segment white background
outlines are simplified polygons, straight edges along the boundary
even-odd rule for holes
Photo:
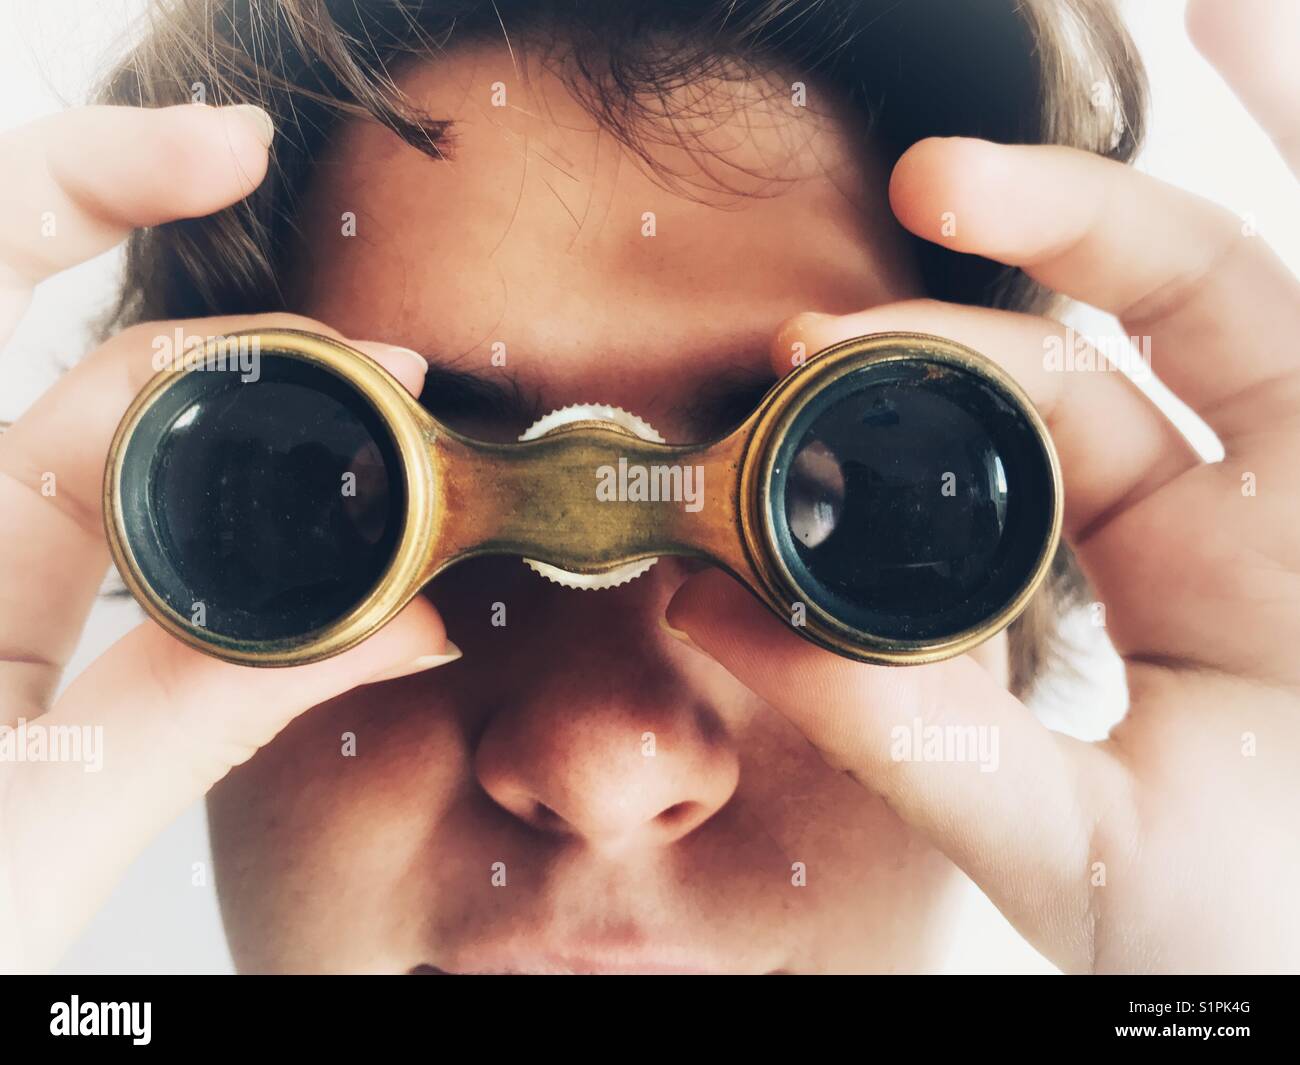
[[[1295,271],[1300,272],[1300,222],[1294,178],[1216,74],[1193,50],[1182,28],[1183,0],[1144,0],[1127,4],[1126,15],[1148,67],[1152,86],[1152,123],[1140,168],[1224,204],[1252,222]],[[135,862],[103,911],[59,967],[65,972],[226,972],[232,968],[218,918],[203,809],[199,804],[184,815]],[[85,100],[90,85],[103,73],[105,60],[127,40],[142,0],[4,0],[0,13],[0,130]],[[111,253],[44,284],[27,319],[0,355],[0,419],[13,419],[87,348],[90,321],[110,304],[118,259]],[[1055,970],[1013,934],[996,912],[972,888],[948,967],[956,972],[1050,972]],[[1102,732],[1121,710],[1123,696],[1117,663],[1098,648],[1089,691],[1061,688],[1044,699],[1039,712],[1055,727],[1086,734]],[[91,617],[74,671],[111,643],[139,616],[133,603],[102,603]],[[1217,445],[1210,434],[1173,401],[1167,408],[1207,457],[1217,457]],[[1070,318],[1082,331],[1111,337],[1121,331],[1111,318],[1082,307]],[[1082,701],[1095,709],[1083,720],[1062,708]],[[195,868],[207,871],[206,882],[195,887]],[[1080,625],[1079,640],[1096,640]]]

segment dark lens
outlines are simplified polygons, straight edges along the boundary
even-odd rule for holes
[[[769,491],[770,517],[782,557],[802,594],[847,626],[878,637],[904,641],[938,640],[970,629],[996,613],[1016,596],[1035,570],[1055,513],[1051,462],[1030,422],[1003,391],[982,375],[931,359],[883,362],[846,375],[807,402],[779,447]]]
[[[196,370],[181,375],[156,402],[132,435],[121,472],[122,506],[133,555],[152,588],[184,618],[219,635],[240,640],[269,641],[302,636],[345,615],[373,589],[393,557],[406,510],[402,467],[390,434],[366,399],[330,371],[299,359],[262,354],[255,375],[237,368]]]

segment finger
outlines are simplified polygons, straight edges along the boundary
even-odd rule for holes
[[[847,339],[876,332],[911,331],[936,334],[961,342],[994,360],[1020,384],[1046,422],[1059,454],[1065,490],[1065,534],[1072,539],[1084,539],[1088,531],[1119,510],[1140,501],[1201,461],[1185,439],[1145,395],[1067,327],[1042,317],[915,299],[844,316],[802,314],[786,322],[775,336],[771,355],[778,374],[790,370],[793,352],[813,353]]]
[[[879,331],[922,331],[950,337],[992,357],[1022,385],[1047,423],[1060,458],[1065,500],[1064,531],[1105,609],[1106,633],[1125,658],[1193,663],[1288,683],[1300,683],[1300,668],[1290,650],[1294,643],[1295,568],[1300,566],[1293,534],[1300,508],[1291,491],[1294,449],[1276,448],[1250,459],[1250,483],[1266,483],[1270,490],[1257,496],[1243,491],[1241,464],[1204,464],[1175,428],[1131,382],[1118,372],[1064,369],[1046,354],[1077,343],[1066,328],[1044,319],[983,308],[965,307],[921,300],[887,305],[844,317],[803,314],[786,322],[773,342],[772,359],[779,373],[790,368],[791,352],[814,352],[851,337]],[[1076,365],[1099,365],[1078,349]],[[1234,619],[1230,626],[1215,623],[1227,615]]]
[[[46,703],[72,650],[109,563],[102,518],[102,476],[108,446],[125,409],[152,375],[156,337],[171,337],[178,327],[193,336],[225,335],[240,329],[300,328],[337,337],[335,332],[310,319],[282,314],[211,319],[182,323],[149,323],[121,332],[64,376],[0,439],[0,720],[38,712]],[[365,342],[352,342],[378,360],[416,395],[423,384],[423,359],[406,349]]]
[[[0,134],[7,223],[0,231],[0,343],[5,339],[26,306],[32,287],[46,277],[108,250],[136,228],[210,214],[242,199],[261,183],[267,168],[273,128],[268,114],[252,106],[217,108],[183,105],[165,108],[89,107],[70,110]]]
[[[1189,33],[1198,50],[1213,64],[1275,144],[1293,172],[1300,176],[1300,61],[1300,6],[1292,0],[1241,0],[1229,5],[1217,0],[1192,0],[1185,16]]]
[[[150,621],[131,632],[79,676],[35,727],[79,737],[81,760],[29,762],[9,766],[0,823],[5,824],[5,860],[19,896],[12,902],[23,918],[21,955],[0,962],[28,972],[49,967],[93,914],[124,869],[147,842],[236,765],[242,763],[300,713],[379,676],[408,674],[447,664],[461,655],[446,639],[441,619],[426,598],[420,597],[370,639],[333,659],[290,669],[257,669],[224,663],[179,643]],[[51,825],[72,844],[50,847]]]
[[[896,215],[914,233],[954,250],[982,255],[1021,268],[1044,285],[1118,314],[1130,334],[1150,338],[1155,372],[1214,428],[1229,451],[1263,425],[1294,417],[1300,405],[1300,357],[1291,345],[1277,342],[1300,331],[1300,285],[1258,236],[1245,236],[1240,222],[1232,213],[1113,161],[1078,150],[1053,146],[1004,146],[971,139],[926,139],[907,151],[894,169],[889,192]]]
[[[968,655],[930,666],[907,668],[874,667],[850,661],[810,645],[721,571],[707,571],[688,578],[667,607],[667,621],[795,725],[833,767],[848,773],[875,793],[969,875],[1025,937],[1063,969],[1085,970],[1091,967],[1092,944],[1077,931],[1089,927],[1089,868],[1094,859],[1092,831],[1101,794],[1122,795],[1122,778],[1100,751],[1048,731],[990,674]]]

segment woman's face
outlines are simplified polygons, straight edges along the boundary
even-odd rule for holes
[[[362,688],[308,713],[211,793],[210,810],[223,910],[236,962],[247,970],[637,971],[914,970],[935,965],[955,872],[865,788],[828,765],[785,721],[724,671],[660,626],[663,610],[686,570],[668,558],[628,585],[599,593],[559,588],[508,557],[456,566],[428,589],[464,659],[431,672]],[[352,336],[404,344],[487,383],[471,409],[447,405],[432,377],[423,400],[444,421],[480,436],[513,440],[537,414],[572,403],[609,403],[640,414],[672,442],[720,436],[752,406],[771,379],[769,350],[782,321],[803,310],[843,313],[918,293],[888,213],[884,182],[809,86],[808,107],[793,106],[790,83],[706,80],[667,98],[674,128],[641,121],[634,127],[652,166],[595,123],[557,75],[501,46],[481,45],[406,71],[403,87],[434,116],[454,119],[451,159],[430,160],[372,122],[343,127],[320,162],[300,220],[304,241],[293,307]]]

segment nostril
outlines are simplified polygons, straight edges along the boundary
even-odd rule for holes
[[[664,827],[672,829],[679,828],[695,817],[700,804],[693,801],[682,801],[666,808],[657,816],[656,821]]]
[[[535,825],[546,830],[557,830],[565,824],[564,818],[546,804],[539,802],[534,806],[532,819]]]

